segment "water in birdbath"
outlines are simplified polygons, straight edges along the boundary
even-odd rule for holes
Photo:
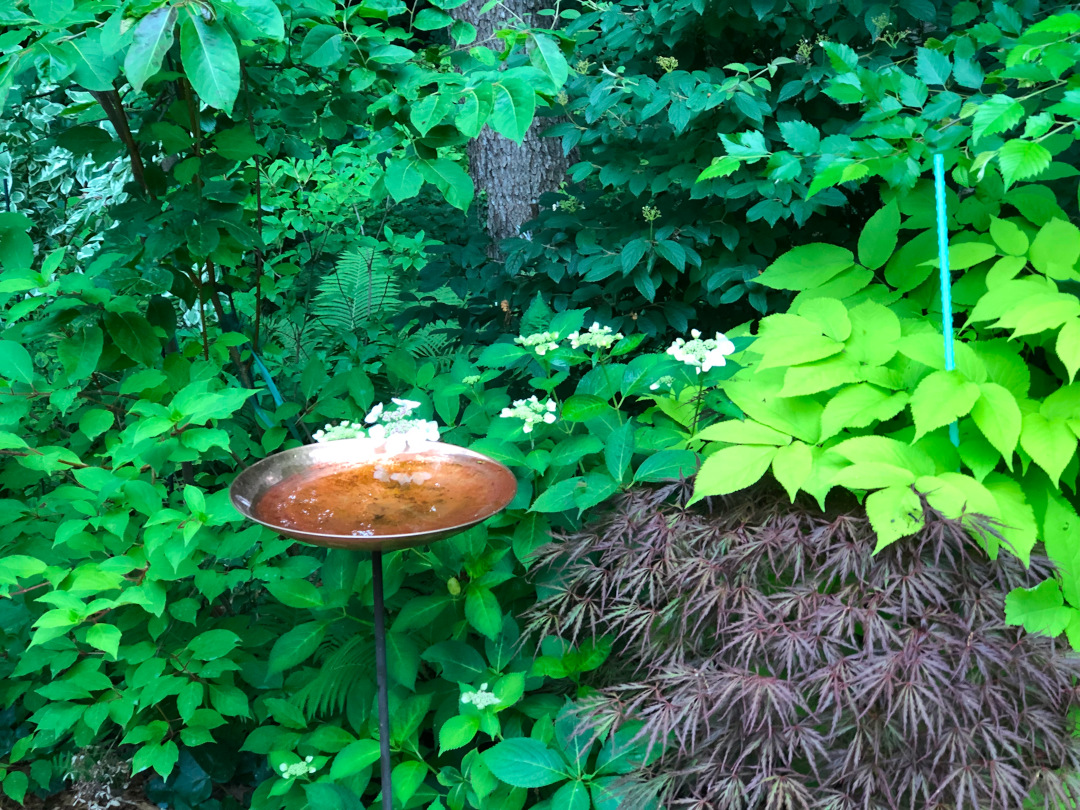
[[[372,537],[429,532],[469,523],[489,514],[493,481],[489,463],[481,459],[465,457],[430,458],[419,455],[404,455],[361,460],[354,463],[330,462],[315,465],[270,487],[254,506],[254,513],[259,520],[288,529],[315,534],[363,537]]]

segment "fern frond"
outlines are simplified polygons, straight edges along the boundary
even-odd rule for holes
[[[376,320],[381,320],[399,311],[402,307],[400,282],[383,253],[373,248],[366,247],[343,254],[339,259],[333,271],[327,274],[319,283],[314,309],[316,321],[322,329],[331,332],[354,332]]]
[[[453,355],[457,345],[457,340],[451,336],[450,330],[454,327],[446,321],[436,321],[419,329],[405,340],[402,347],[414,357],[432,360],[440,371],[448,370],[453,359]]]
[[[359,679],[365,679],[374,668],[373,653],[370,647],[370,639],[364,636],[353,635],[346,638],[321,661],[318,673],[296,692],[295,699],[307,719],[344,712],[349,689]]]

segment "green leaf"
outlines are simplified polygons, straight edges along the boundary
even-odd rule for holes
[[[277,639],[270,652],[268,669],[270,673],[280,672],[302,662],[314,654],[325,635],[327,624],[323,621],[314,621],[301,624],[293,628]]]
[[[869,383],[859,383],[842,389],[829,399],[822,415],[822,439],[828,439],[844,428],[859,428],[866,427],[877,421],[886,421],[893,418],[907,405],[909,398],[907,394],[902,392],[890,392]]]
[[[1014,139],[1005,143],[999,151],[999,161],[1006,186],[1011,185],[1017,181],[1031,178],[1039,174],[1050,165],[1052,158],[1051,153],[1039,143],[1021,139]]]
[[[425,8],[420,11],[413,20],[413,27],[419,30],[427,31],[436,30],[452,25],[454,21],[452,17],[444,11],[430,8]]]
[[[480,726],[480,717],[476,715],[460,715],[448,719],[439,730],[439,750],[440,754],[463,747],[473,740]]]
[[[1075,318],[1066,322],[1062,327],[1058,335],[1055,346],[1056,354],[1067,370],[1069,375],[1069,382],[1073,381],[1080,367],[1080,318]]]
[[[0,213],[0,265],[8,270],[22,270],[28,268],[32,265],[34,256],[34,243],[26,232],[31,226],[31,220],[21,213],[9,212]]]
[[[915,439],[923,435],[957,420],[970,412],[981,394],[979,386],[969,381],[959,371],[935,371],[921,381],[911,396],[911,409],[916,429]]]
[[[266,589],[279,601],[286,606],[298,609],[317,609],[322,607],[324,603],[323,597],[316,586],[310,581],[303,579],[284,579],[266,583]]]
[[[89,645],[103,651],[115,659],[118,654],[118,650],[121,639],[121,631],[116,626],[100,623],[96,623],[87,632],[86,641]]]
[[[605,460],[607,468],[613,479],[619,482],[623,481],[629,468],[634,451],[634,423],[628,419],[624,424],[614,431],[607,437],[604,449]]]
[[[1022,229],[1013,222],[991,216],[989,232],[994,241],[1003,253],[1012,256],[1026,256],[1029,248],[1029,239]]]
[[[302,59],[305,63],[318,68],[326,68],[336,64],[344,58],[345,52],[342,31],[338,27],[324,24],[313,27],[305,36],[300,49]]]
[[[437,158],[420,162],[420,169],[425,178],[437,186],[448,203],[463,211],[467,210],[473,199],[474,189],[472,181],[467,173],[460,165],[446,158]]]
[[[29,353],[21,344],[6,340],[0,340],[0,377],[11,381],[32,384],[34,377],[33,362]]]
[[[560,512],[572,508],[575,504],[574,496],[584,485],[584,479],[580,476],[563,480],[551,486],[539,495],[530,508],[530,512]]]
[[[160,358],[161,347],[160,342],[146,318],[135,312],[108,312],[105,317],[104,324],[108,336],[123,353],[143,366],[154,367]]]
[[[1025,115],[1023,106],[1016,100],[1003,94],[996,94],[978,106],[973,118],[972,131],[972,139],[977,142],[984,137],[1009,130],[1021,121]]]
[[[695,503],[706,497],[729,494],[738,491],[754,484],[765,474],[777,453],[779,448],[769,446],[737,445],[718,450],[706,458],[695,479],[694,494],[690,504]]]
[[[634,475],[634,482],[655,482],[671,480],[680,480],[690,478],[696,474],[698,463],[697,455],[689,450],[667,449],[652,454],[640,464]]]
[[[971,413],[974,421],[986,438],[1002,456],[1011,468],[1011,458],[1020,436],[1022,416],[1019,406],[1014,395],[1002,386],[991,382],[979,384],[980,396],[972,408]]]
[[[718,441],[733,444],[771,445],[780,446],[791,444],[791,436],[749,419],[745,420],[731,419],[708,426],[693,437],[697,440],[710,441]]]
[[[87,378],[96,369],[104,344],[102,332],[97,326],[86,326],[75,334],[59,342],[56,349],[57,355],[67,374],[69,380],[75,381]]]
[[[484,752],[483,757],[485,763],[495,776],[510,785],[523,788],[539,788],[559,782],[569,777],[567,767],[558,754],[551,750],[541,741],[529,738],[512,738],[503,741]]]
[[[561,410],[561,418],[573,422],[583,422],[601,415],[609,411],[611,407],[606,401],[596,396],[588,394],[574,394],[565,401]]]
[[[164,6],[155,9],[141,19],[135,28],[133,41],[125,57],[124,70],[129,82],[135,90],[140,91],[145,83],[159,72],[164,58],[173,43],[177,12],[174,6]]]
[[[17,806],[22,807],[29,784],[29,777],[24,771],[12,770],[4,777],[3,784],[3,791]]]
[[[400,802],[400,806],[406,806],[421,784],[428,772],[428,768],[425,763],[413,760],[400,763],[394,767],[391,776],[393,797],[396,803]]]
[[[187,648],[195,659],[203,661],[213,661],[224,657],[240,643],[241,639],[237,634],[229,630],[221,629],[215,629],[200,634],[187,643]]]
[[[535,93],[532,87],[522,79],[511,77],[498,81],[493,87],[493,107],[489,122],[490,127],[503,136],[520,144],[532,122],[536,105]]]
[[[376,740],[364,739],[351,743],[338,753],[334,759],[330,773],[332,779],[339,780],[358,773],[380,760],[380,745]]]
[[[920,46],[917,50],[916,67],[916,74],[928,85],[946,85],[952,71],[952,66],[947,55]]]
[[[37,20],[47,25],[58,25],[74,10],[74,0],[30,0],[29,6],[31,12]]]
[[[580,779],[572,779],[558,789],[551,799],[551,810],[588,810],[592,806],[588,788],[585,782]]]
[[[497,599],[488,587],[470,583],[466,592],[465,614],[468,621],[477,631],[488,638],[493,639],[497,637],[501,631],[503,618],[501,609]]]
[[[445,641],[432,645],[421,655],[422,659],[438,665],[442,667],[442,678],[452,682],[472,682],[484,676],[487,672],[487,667],[481,654],[470,645],[460,641]]]
[[[810,447],[802,442],[794,442],[778,449],[772,461],[772,467],[773,475],[785,490],[793,503],[799,490],[810,476],[813,464],[813,455]]]
[[[1052,278],[1068,278],[1073,272],[1074,265],[1080,260],[1080,229],[1071,223],[1054,217],[1042,226],[1032,242],[1030,249],[1030,260],[1035,269]]]
[[[181,23],[180,43],[182,63],[187,77],[196,93],[209,105],[230,114],[240,88],[240,66],[235,42],[222,22],[205,22],[198,11],[192,10]]]
[[[1038,413],[1030,413],[1023,416],[1020,437],[1020,445],[1036,464],[1044,470],[1056,485],[1077,448],[1077,438],[1069,428],[1066,421],[1061,419],[1048,419]]]
[[[241,39],[256,40],[263,37],[276,41],[283,41],[285,33],[284,19],[281,12],[274,0],[230,0],[228,19],[237,29]]]
[[[858,250],[859,262],[868,269],[876,270],[885,265],[896,249],[900,224],[900,216],[898,204],[894,200],[874,214],[863,229],[858,242]]]
[[[855,264],[854,255],[848,249],[825,243],[812,243],[787,251],[775,261],[755,280],[762,285],[773,288],[799,291],[813,289],[822,285],[837,275]]]
[[[482,85],[478,87],[464,90],[462,96],[464,102],[455,119],[455,123],[460,132],[467,137],[472,138],[476,137],[490,117],[494,103],[493,87],[489,85]]]
[[[569,67],[556,39],[549,35],[529,32],[526,48],[531,64],[549,76],[558,88],[563,86],[569,75]]]
[[[812,155],[818,151],[821,140],[821,135],[817,127],[804,121],[794,120],[779,123],[781,135],[786,144],[797,153],[804,155]]]
[[[1005,603],[1006,622],[1011,625],[1022,626],[1029,632],[1055,637],[1061,634],[1072,619],[1075,610],[1064,605],[1063,597],[1058,583],[1054,579],[1049,579],[1030,589],[1018,588],[1008,594]]]
[[[868,495],[866,499],[866,511],[872,526],[878,538],[875,553],[901,538],[916,533],[924,524],[923,508],[918,495],[909,485],[887,487]]]

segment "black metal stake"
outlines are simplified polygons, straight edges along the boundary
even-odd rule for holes
[[[374,628],[376,651],[376,669],[378,692],[379,727],[381,754],[382,810],[392,810],[392,786],[390,748],[388,681],[384,619],[383,575],[382,566],[382,551],[372,551],[373,580]]]

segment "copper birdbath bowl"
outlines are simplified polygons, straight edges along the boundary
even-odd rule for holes
[[[392,792],[390,772],[388,686],[385,645],[382,562],[382,552],[429,544],[475,526],[505,508],[516,494],[516,478],[505,466],[479,453],[457,446],[432,441],[400,453],[388,453],[384,441],[360,437],[304,446],[277,453],[245,469],[230,486],[231,502],[242,514],[280,534],[313,545],[372,553],[374,622],[381,750],[382,802],[384,810],[392,810]]]

